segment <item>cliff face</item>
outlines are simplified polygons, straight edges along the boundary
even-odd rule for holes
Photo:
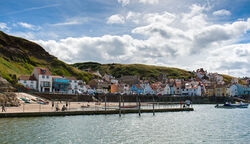
[[[14,89],[8,81],[4,79],[0,76],[0,92],[7,92],[15,90]]]
[[[54,75],[74,76],[75,77],[82,80],[87,81],[93,76],[87,72],[83,72],[59,60],[55,57],[51,55],[47,52],[39,45],[33,42],[21,38],[8,35],[0,31],[0,74],[1,72],[3,78],[7,79],[10,83],[15,83],[18,76],[21,75],[30,75],[34,67],[45,67],[49,69],[52,73]]]

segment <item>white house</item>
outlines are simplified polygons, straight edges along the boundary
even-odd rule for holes
[[[162,95],[170,95],[171,93],[171,89],[169,85],[167,84],[164,88],[162,92]]]
[[[144,92],[142,93],[147,94],[154,94],[155,93],[152,89],[150,85],[151,84],[142,84],[141,86],[144,90]]]
[[[237,84],[236,86],[235,84],[230,87],[230,92],[231,96],[238,96],[239,94],[238,93],[238,89]]]
[[[49,70],[45,68],[36,67],[36,69],[35,67],[31,75],[35,77],[36,78],[38,82],[37,84],[37,88],[39,92],[52,92],[52,76]]]
[[[68,93],[71,94],[76,94],[80,91],[82,90],[80,89],[84,88],[80,86],[84,83],[83,82],[82,80],[78,80],[74,77],[64,77],[68,80],[69,80],[70,85],[69,88]]]
[[[202,94],[201,90],[201,86],[196,86],[198,87],[194,87],[182,89],[182,95],[191,96],[201,96],[201,92]]]
[[[23,86],[29,89],[32,89],[37,90],[37,79],[36,81],[35,77],[31,76],[27,76],[21,75],[19,78],[18,83],[22,84]]]

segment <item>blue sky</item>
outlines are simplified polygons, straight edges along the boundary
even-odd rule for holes
[[[250,46],[250,0],[244,0],[167,0],[71,0],[0,0],[0,30],[12,35],[19,36],[37,42],[49,52],[65,62],[70,63],[89,61],[95,61],[103,63],[140,63],[184,68],[190,70],[202,67],[210,71],[224,73],[236,76],[250,76],[249,62]]]

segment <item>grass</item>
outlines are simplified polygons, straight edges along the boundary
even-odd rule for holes
[[[99,71],[103,76],[106,72],[106,74],[110,74],[116,77],[117,78],[121,77],[123,75],[137,75],[146,79],[152,78],[157,79],[160,74],[166,74],[168,78],[172,78],[187,79],[195,76],[191,72],[184,70],[176,68],[166,67],[156,66],[152,65],[134,64],[114,64],[116,63],[110,64],[102,64],[94,62],[88,62],[86,63],[77,63],[72,65],[75,67],[81,69],[85,69],[90,68],[94,71],[100,70]]]
[[[7,79],[9,82],[13,82],[17,81],[14,79],[12,79],[21,75],[30,75],[34,68],[35,67],[42,67],[47,68],[51,71],[53,75],[57,75],[72,76],[85,81],[88,82],[94,75],[91,74],[86,72],[83,72],[57,59],[57,58],[48,54],[42,47],[35,43],[18,37],[10,36],[0,31],[0,72],[3,78]]]

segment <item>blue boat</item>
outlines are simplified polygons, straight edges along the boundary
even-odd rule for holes
[[[217,108],[248,108],[248,105],[250,104],[244,103],[240,102],[242,103],[236,104],[225,103],[224,105],[218,105],[218,104],[214,107]]]

